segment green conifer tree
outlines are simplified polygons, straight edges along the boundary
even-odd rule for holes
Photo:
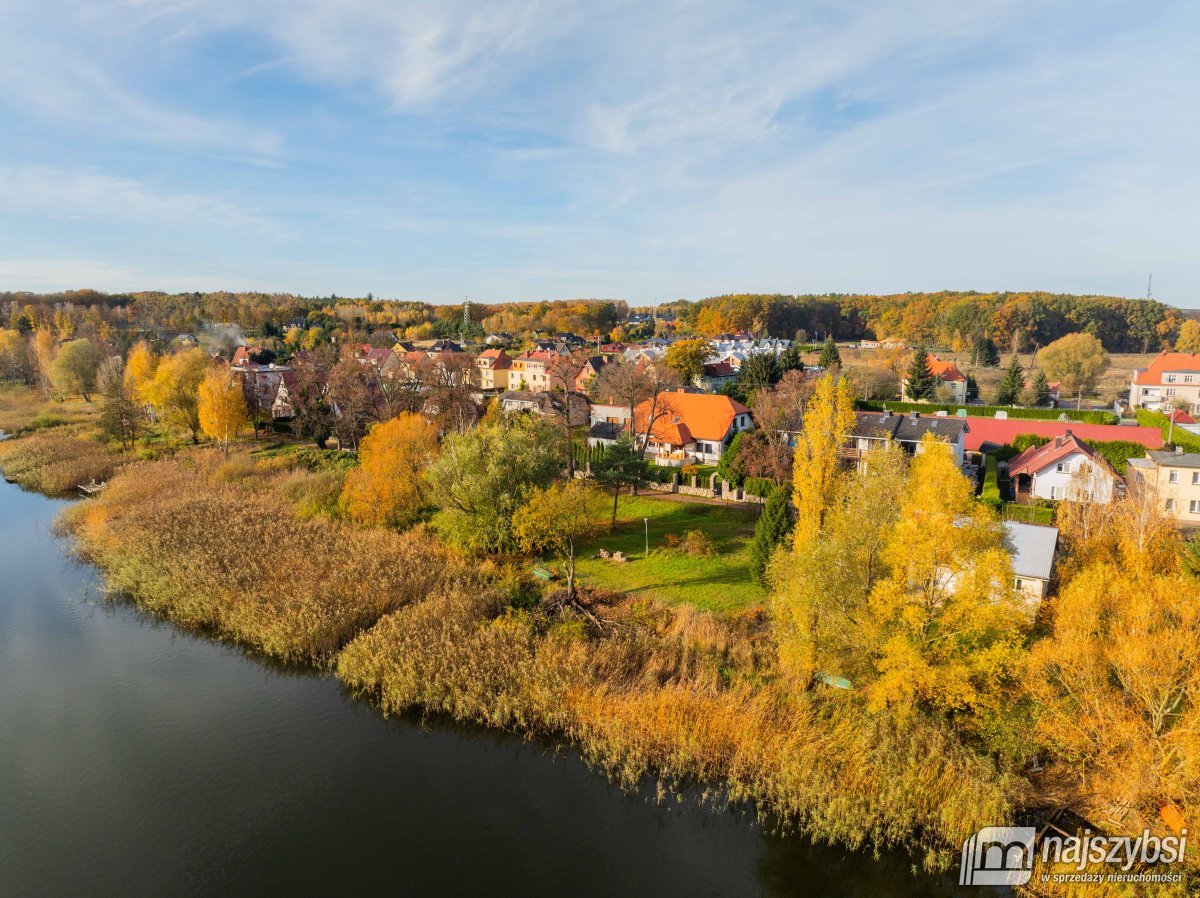
[[[822,346],[818,364],[822,369],[840,368],[842,364],[840,354],[832,335],[829,335]]]
[[[752,574],[756,581],[765,585],[766,569],[776,548],[786,540],[792,529],[790,490],[786,487],[777,487],[771,494],[756,524],[754,535],[750,550]]]
[[[905,385],[905,394],[910,401],[927,401],[933,399],[937,386],[937,380],[932,371],[929,352],[923,347],[919,347],[915,352],[909,367]]]
[[[1024,388],[1024,375],[1018,355],[1014,354],[1000,382],[994,402],[997,405],[1016,405]]]

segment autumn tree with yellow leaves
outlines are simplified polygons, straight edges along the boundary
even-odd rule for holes
[[[1034,646],[1026,685],[1033,698],[1037,736],[1059,762],[1066,764],[1085,792],[1102,794],[1145,808],[1156,809],[1169,800],[1184,805],[1187,818],[1200,809],[1200,608],[1194,584],[1178,573],[1134,573],[1104,561],[1086,568],[1064,588],[1053,604],[1053,635]]]
[[[228,452],[230,441],[247,421],[248,413],[241,382],[235,374],[225,366],[209,366],[198,389],[198,416],[200,425],[205,434],[217,442],[223,452]]]
[[[831,505],[836,492],[835,483],[838,477],[840,453],[847,440],[855,421],[853,390],[844,377],[827,374],[819,380],[806,408],[801,432],[798,436],[794,454],[793,473],[794,502],[798,513],[794,539],[797,550],[802,552],[821,530],[826,511]]]
[[[560,558],[565,565],[567,600],[572,601],[576,596],[575,573],[576,551],[579,543],[585,538],[602,532],[606,525],[607,497],[592,484],[584,480],[574,479],[534,491],[522,507],[513,515],[513,532],[519,546],[528,553],[547,552]]]
[[[1019,691],[1029,615],[1013,592],[1011,562],[996,515],[975,501],[971,483],[963,476],[948,445],[928,436],[911,462],[895,447],[868,453],[859,472],[834,479],[813,537],[797,544],[794,556],[776,561],[773,611],[782,667],[800,683],[828,677],[847,678],[873,711],[887,710],[901,722],[918,710],[958,719],[965,730],[983,733],[993,729],[1010,696]]]
[[[944,713],[989,720],[998,715],[1019,684],[1028,614],[1014,593],[1011,560],[1002,526],[992,511],[975,501],[973,485],[963,475],[949,446],[927,433],[910,467],[906,490],[881,558],[890,573],[872,589],[868,628],[872,636],[871,655],[877,676],[864,687],[871,708],[891,707],[904,717],[919,705]]]
[[[360,523],[401,525],[410,521],[425,503],[424,473],[436,456],[438,448],[437,429],[420,414],[403,413],[397,417],[375,425],[362,440],[359,450],[360,465],[348,473],[341,497],[342,507],[347,517]]]
[[[130,349],[126,360],[125,373],[126,383],[136,397],[145,404],[150,404],[150,391],[159,362],[159,357],[151,348],[147,341],[141,340]]]
[[[166,421],[188,431],[194,443],[198,443],[201,430],[199,411],[199,388],[204,379],[211,362],[203,350],[193,349],[165,357],[158,363],[153,381],[147,386],[145,391],[150,403]]]

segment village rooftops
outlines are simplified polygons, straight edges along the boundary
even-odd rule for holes
[[[712,378],[731,377],[736,377],[738,373],[728,362],[722,361],[711,363],[707,363],[703,365],[704,376]]]
[[[652,436],[657,440],[678,445],[685,429],[688,437],[685,443],[693,440],[718,441],[724,440],[739,417],[750,418],[750,408],[725,395],[673,391],[661,394],[652,413],[649,399],[640,404],[635,411],[636,429],[644,432],[646,419],[653,413],[654,421]]]
[[[941,360],[935,356],[931,356],[929,360],[929,367],[935,377],[945,382],[965,382],[966,378],[957,368],[954,362]]]
[[[479,359],[487,360],[488,366],[494,369],[507,369],[512,367],[512,360],[503,349],[490,349],[483,352],[479,355]]]
[[[932,433],[936,438],[953,443],[971,429],[964,418],[945,416],[931,416],[914,413],[903,415],[886,412],[856,412],[854,428],[849,435],[853,438],[878,439],[891,439],[907,443],[919,443],[926,433]]]

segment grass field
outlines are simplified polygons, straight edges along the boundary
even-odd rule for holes
[[[764,590],[752,580],[749,570],[749,547],[758,511],[741,507],[672,500],[667,498],[621,496],[616,530],[589,541],[579,550],[577,569],[581,584],[620,592],[658,597],[670,602],[687,603],[712,611],[731,612],[750,607],[765,598]],[[667,533],[682,538],[689,530],[700,530],[708,536],[716,550],[712,557],[694,557],[666,545]],[[596,557],[600,549],[623,552],[630,560],[623,564]],[[651,556],[645,558],[645,518],[649,519]]]

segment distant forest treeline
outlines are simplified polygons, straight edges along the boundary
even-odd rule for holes
[[[832,334],[835,339],[895,339],[962,350],[979,337],[991,338],[1003,351],[1026,350],[1080,330],[1094,334],[1113,352],[1146,352],[1173,344],[1184,317],[1178,310],[1154,300],[1032,292],[1014,293],[939,292],[886,295],[727,295],[693,302],[681,300],[657,305],[658,311],[673,311],[676,328],[708,336],[739,331],[771,336],[820,338]],[[119,332],[160,331],[183,333],[228,323],[249,330],[279,332],[293,327],[326,334],[392,332],[406,340],[459,335],[463,328],[462,306],[367,298],[305,297],[288,294],[216,292],[107,294],[86,290],[45,294],[0,292],[0,324],[21,329],[52,327],[61,335],[96,335],[112,340]],[[646,334],[626,325],[630,311],[638,309],[618,300],[565,300],[470,305],[471,328],[480,332],[506,331],[517,336],[560,331],[627,338]]]
[[[975,338],[988,337],[1004,351],[1023,350],[1049,343],[1069,333],[1085,331],[1097,336],[1111,352],[1148,352],[1173,343],[1184,317],[1177,310],[1157,301],[1104,296],[1085,296],[1039,292],[1005,293],[942,292],[887,295],[731,295],[676,305],[681,319],[704,335],[738,330],[767,331],[774,335],[789,336],[801,329],[812,339],[832,334],[835,339],[895,339],[964,351]]]

